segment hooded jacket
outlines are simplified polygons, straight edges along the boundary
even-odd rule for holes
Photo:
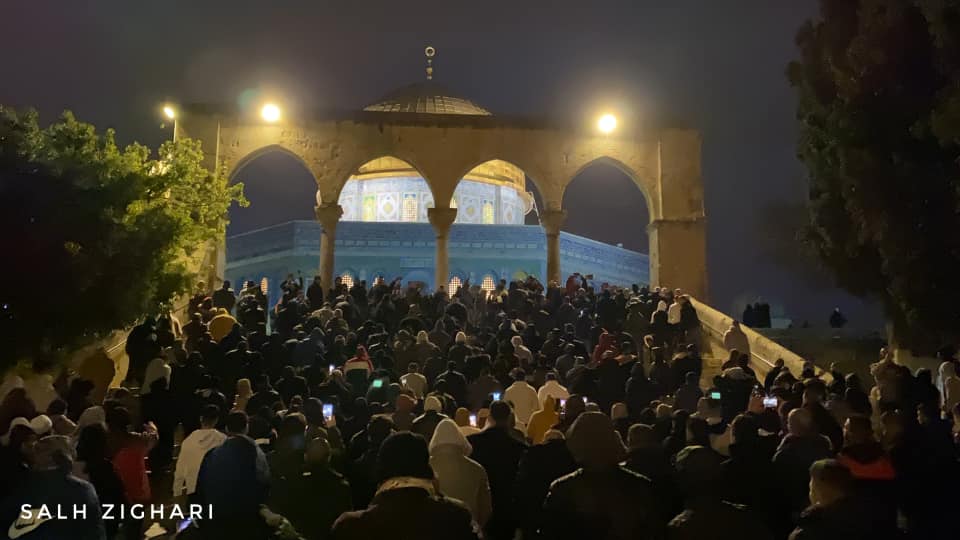
[[[608,416],[598,412],[585,412],[579,416],[567,432],[567,444],[574,458],[581,466],[579,470],[558,479],[552,484],[544,504],[544,518],[540,534],[553,539],[604,539],[661,538],[665,524],[650,480],[618,464],[626,454]]]
[[[552,395],[546,395],[542,408],[531,415],[527,427],[526,435],[534,445],[541,444],[547,431],[558,423],[560,419],[559,414],[556,409],[556,401]]]
[[[492,511],[492,505],[488,478],[485,469],[477,462],[467,457],[472,451],[472,447],[453,420],[444,418],[437,426],[429,445],[430,457],[430,464],[434,471],[442,494],[461,501],[469,508],[475,521],[482,526],[486,523]]]
[[[215,429],[199,429],[194,431],[183,440],[176,466],[172,491],[174,496],[194,493],[196,489],[197,479],[204,456],[212,449],[221,445],[228,438],[225,434]]]

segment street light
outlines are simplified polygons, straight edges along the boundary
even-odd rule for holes
[[[281,113],[280,108],[276,105],[272,103],[266,103],[261,109],[261,117],[266,121],[272,123],[276,122],[280,119]]]
[[[169,104],[165,104],[162,108],[163,113],[165,117],[171,120],[175,120],[177,115],[174,107]]]
[[[598,121],[597,125],[599,130],[603,133],[608,134],[612,132],[616,129],[617,125],[617,118],[613,115],[608,113],[601,116]]]

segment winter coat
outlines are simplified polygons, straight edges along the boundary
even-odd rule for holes
[[[789,536],[789,540],[887,540],[898,537],[896,529],[887,520],[877,520],[875,509],[866,500],[855,497],[847,497],[829,505],[809,507],[801,514],[797,526]]]
[[[798,513],[809,505],[808,493],[809,489],[809,468],[815,461],[832,457],[829,439],[821,435],[798,436],[794,435],[787,435],[781,443],[773,458],[774,468],[778,483],[782,491],[783,503],[787,505],[791,513]]]
[[[505,537],[512,537],[511,531],[515,528],[516,518],[512,492],[520,461],[526,450],[526,445],[512,436],[505,426],[499,427],[493,426],[467,438],[473,449],[470,457],[483,466],[487,473],[490,485],[493,508],[493,512],[485,530],[494,538]]]
[[[337,540],[367,540],[377,538],[389,538],[393,540],[477,540],[479,536],[469,510],[461,503],[417,487],[406,487],[378,492],[366,510],[345,513],[334,523],[330,538]]]
[[[596,469],[580,469],[553,482],[544,503],[544,512],[541,533],[545,538],[561,540],[580,540],[586,538],[599,540],[661,538],[664,526],[662,514],[650,480],[621,466],[615,466]]]
[[[716,540],[772,540],[773,536],[760,520],[744,507],[719,500],[700,501],[686,509],[668,523],[667,538],[671,540],[701,540],[705,539]]]

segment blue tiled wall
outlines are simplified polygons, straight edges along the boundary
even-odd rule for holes
[[[430,224],[409,223],[342,222],[338,225],[336,239],[336,274],[348,272],[355,278],[371,280],[379,274],[389,279],[396,277],[426,282],[433,288],[435,236]],[[541,227],[522,225],[485,225],[455,224],[451,230],[449,249],[451,274],[479,284],[485,275],[509,280],[521,273],[534,275],[543,280],[546,269],[546,253],[545,236]],[[227,277],[236,284],[244,280],[267,277],[271,285],[271,300],[275,300],[277,285],[290,272],[300,271],[307,282],[317,271],[321,227],[318,223],[309,221],[292,221],[227,238]],[[606,282],[619,285],[649,282],[649,256],[571,234],[561,233],[561,269],[564,276],[575,271],[594,275],[596,285]]]

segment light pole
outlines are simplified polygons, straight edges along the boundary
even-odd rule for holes
[[[173,140],[175,143],[177,136],[177,110],[173,105],[168,103],[163,105],[162,110],[164,117],[173,122]]]

